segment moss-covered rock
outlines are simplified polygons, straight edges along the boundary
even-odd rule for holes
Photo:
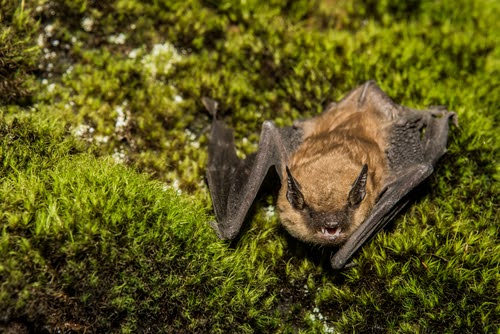
[[[500,73],[499,4],[494,1],[270,1],[107,1],[1,1],[0,19],[0,330],[11,332],[411,332],[494,332],[498,327],[498,267],[499,139]],[[234,129],[240,156],[255,150],[262,120],[273,119],[279,126],[319,113],[324,106],[367,79],[375,79],[396,102],[418,108],[441,104],[458,113],[461,128],[452,129],[448,152],[429,181],[422,186],[417,200],[391,227],[365,246],[355,260],[358,266],[339,273],[329,270],[326,250],[301,244],[280,229],[271,188],[261,193],[240,238],[230,245],[217,240],[207,223],[213,217],[204,178],[207,136],[211,119],[199,101],[205,95],[220,101],[222,118]]]

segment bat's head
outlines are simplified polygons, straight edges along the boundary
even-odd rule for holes
[[[278,202],[281,222],[292,235],[304,241],[325,245],[342,245],[365,218],[372,206],[371,196],[372,186],[367,186],[368,174],[368,167],[365,163],[361,168],[357,166],[341,166],[342,168],[332,180],[318,179],[312,180],[313,171],[309,170],[309,176],[298,168],[297,173],[300,177],[295,178],[289,168],[286,166],[286,180],[283,184]]]

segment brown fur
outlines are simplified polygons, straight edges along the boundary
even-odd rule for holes
[[[296,124],[304,130],[304,141],[290,158],[288,166],[292,174],[301,186],[301,191],[306,202],[312,210],[326,212],[334,212],[346,207],[350,190],[364,163],[368,165],[368,177],[366,187],[366,196],[352,214],[350,220],[341,237],[333,243],[317,236],[317,232],[308,221],[308,216],[299,210],[294,209],[286,198],[287,188],[287,183],[283,181],[278,200],[278,205],[282,222],[292,235],[307,242],[322,244],[342,244],[364,220],[372,208],[384,184],[384,177],[387,173],[386,142],[386,134],[390,121],[386,115],[367,105],[358,106],[353,98],[348,97],[343,102],[333,106],[322,114],[312,119]],[[285,175],[285,166],[283,166],[283,175]]]

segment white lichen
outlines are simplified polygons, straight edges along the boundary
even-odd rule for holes
[[[125,44],[126,39],[126,35],[124,33],[120,33],[116,35],[110,35],[108,38],[108,42],[115,44],[121,45]]]
[[[82,27],[84,31],[89,32],[91,32],[93,28],[94,24],[94,22],[93,18],[87,17],[86,17],[82,19],[81,24]]]
[[[47,37],[52,37],[54,33],[55,29],[54,25],[53,24],[49,24],[44,27],[44,31]]]
[[[141,52],[142,50],[137,48],[136,49],[132,49],[128,54],[128,57],[131,59],[136,59]]]
[[[181,96],[177,94],[177,95],[174,96],[174,102],[177,103],[183,102],[185,100],[181,97],[183,96]]]
[[[56,85],[53,83],[52,83],[47,86],[47,90],[50,94],[51,93],[55,90]]]
[[[190,130],[187,127],[184,132],[186,136],[186,138],[190,141],[194,141],[196,139],[196,135]]]
[[[163,191],[167,191],[171,189],[175,191],[176,193],[181,194],[182,192],[182,191],[179,186],[180,182],[178,179],[174,179],[170,184],[167,183],[162,186]]]
[[[94,138],[95,142],[99,144],[104,144],[108,142],[109,140],[109,136],[97,135]]]
[[[115,132],[118,133],[123,132],[121,131],[125,130],[128,125],[129,121],[129,117],[128,112],[124,111],[127,104],[125,101],[123,104],[116,107],[115,110],[117,114],[117,117],[115,123]]]
[[[92,127],[88,125],[84,124],[80,124],[73,129],[73,133],[76,137],[83,138],[87,137],[91,135],[95,132],[95,129]]]
[[[174,65],[181,60],[181,56],[177,50],[171,43],[166,42],[162,44],[155,44],[152,49],[150,53],[146,55],[142,58],[141,62],[145,69],[151,77],[155,78],[160,75],[164,75],[168,74],[172,70]]]
[[[43,34],[39,34],[37,38],[37,45],[42,48],[45,46],[45,38]]]
[[[264,208],[265,212],[265,216],[267,220],[270,220],[275,216],[276,210],[275,206],[271,205],[268,206]]]
[[[66,75],[67,75],[71,74],[74,68],[73,65],[71,65],[66,69],[65,74]]]
[[[116,148],[114,150],[114,154],[113,152],[112,157],[116,163],[123,164],[125,163],[126,155],[122,147],[118,148],[120,149]]]
[[[329,325],[327,321],[327,317],[322,315],[319,308],[315,307],[309,315],[310,321],[314,322],[318,321],[322,323],[323,327],[323,332],[326,333],[335,333],[335,332],[334,328]]]
[[[199,149],[201,145],[200,146],[200,142],[197,139],[195,134],[191,131],[189,129],[185,129],[184,134],[185,132],[186,138],[186,140],[191,146],[192,147],[196,149]]]
[[[182,190],[180,188],[180,183],[179,179],[174,179],[170,184],[168,183],[163,184],[162,189],[164,191],[174,190],[176,193],[181,194],[182,194]]]

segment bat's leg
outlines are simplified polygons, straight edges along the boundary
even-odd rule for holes
[[[233,239],[240,230],[246,215],[253,202],[262,182],[271,166],[275,165],[280,176],[282,172],[281,168],[288,158],[288,148],[283,144],[284,139],[280,131],[271,121],[263,122],[258,152],[245,160],[240,160],[236,156],[232,131],[224,126],[221,121],[214,121],[209,147],[209,161],[207,171],[207,178],[217,220],[211,224],[220,239]]]
[[[433,169],[432,165],[428,164],[419,164],[411,167],[400,173],[391,184],[388,185],[386,190],[368,217],[351,236],[348,240],[331,258],[331,264],[334,269],[342,269],[351,257],[367,240],[373,236],[391,220],[403,208],[407,201],[406,197],[408,193],[425,179],[432,173]]]
[[[371,80],[353,90],[345,97],[339,103],[346,105],[349,109],[364,112],[375,112],[383,116],[385,119],[392,120],[398,117],[401,111],[397,104],[394,103],[378,86],[375,81]]]

